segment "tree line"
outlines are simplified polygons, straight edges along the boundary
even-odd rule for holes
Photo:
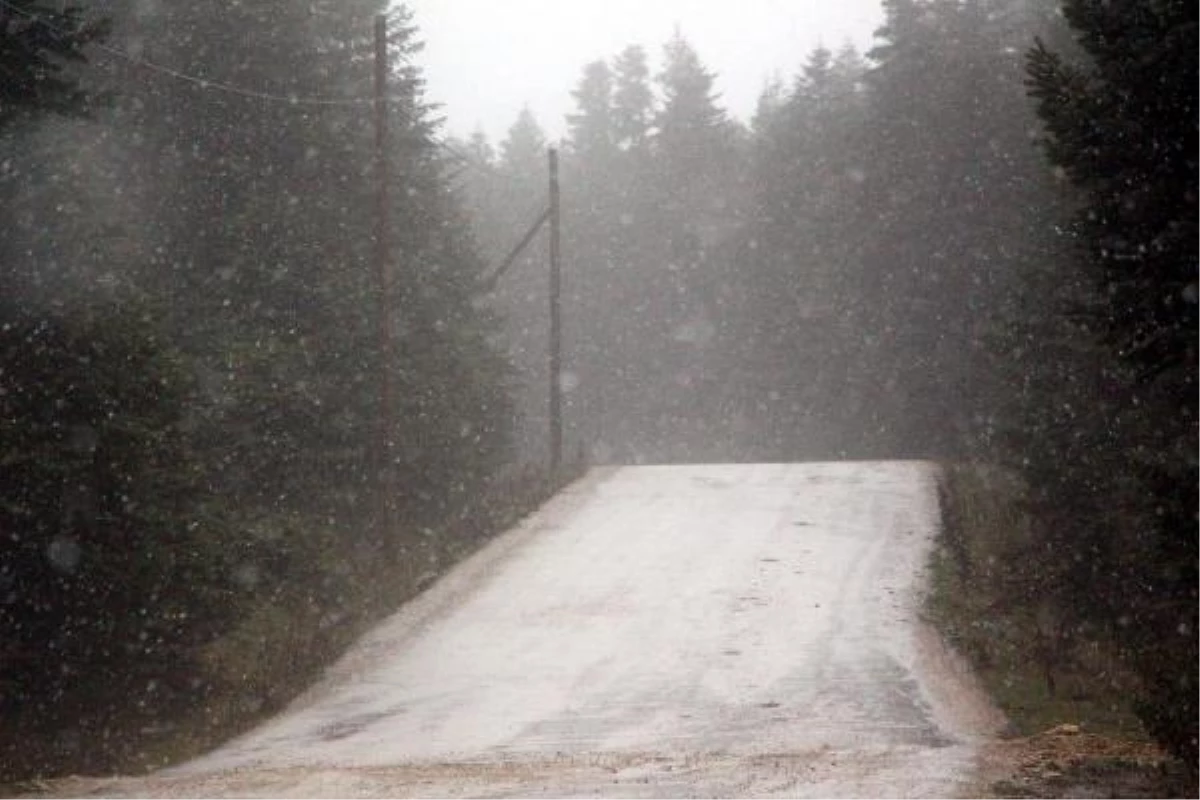
[[[383,2],[107,4],[104,23],[69,5],[9,0],[0,6],[4,84],[0,89],[0,190],[8,220],[0,234],[0,627],[0,706],[13,754],[27,733],[51,740],[54,757],[119,747],[116,719],[147,728],[234,690],[250,705],[279,702],[221,642],[255,641],[274,614],[315,633],[338,629],[360,582],[426,573],[447,520],[471,518],[503,464],[544,452],[545,273],[519,263],[491,301],[481,300],[482,254],[502,253],[539,214],[545,199],[545,133],[525,110],[496,150],[481,136],[443,149],[422,87],[417,30],[404,8],[391,11],[393,244],[397,350],[388,361],[378,347],[369,124],[371,21]],[[1002,463],[1026,480],[1031,536],[1015,537],[1004,571],[1013,591],[1047,609],[1063,646],[1103,635],[1135,675],[1145,727],[1193,766],[1196,761],[1196,7],[1179,1],[1047,0],[885,0],[885,22],[871,51],[814,49],[791,80],[769,82],[749,125],[722,109],[715,76],[680,31],[664,45],[657,69],[640,45],[583,67],[564,145],[566,406],[569,441],[599,462],[915,458]],[[379,477],[379,375],[387,369],[396,388],[397,531],[384,529]]]
[[[721,105],[715,77],[680,31],[663,46],[656,71],[641,45],[583,67],[564,145],[567,430],[574,443],[600,462],[916,458],[1004,465],[1024,477],[1031,533],[1013,531],[1008,564],[997,565],[1015,599],[1046,610],[1054,652],[1069,652],[1101,636],[1137,677],[1140,714],[1147,728],[1187,763],[1196,764],[1197,563],[1196,356],[1196,8],[1184,2],[887,0],[872,50],[815,48],[790,81],[769,81],[749,126],[730,118]],[[458,145],[477,164],[465,179],[485,248],[498,252],[539,211],[544,133],[525,109],[495,151],[481,133]],[[518,446],[536,453],[545,413],[544,272],[531,263],[514,271],[501,297],[518,381]]]
[[[482,499],[508,460],[511,420],[507,363],[491,342],[498,319],[476,303],[482,264],[436,137],[436,116],[423,94],[418,35],[410,11],[375,0],[304,3],[105,3],[103,21],[77,5],[18,0],[0,6],[0,191],[6,218],[0,240],[0,680],[6,773],[127,767],[145,735],[232,694],[252,708],[277,706],[287,685],[252,684],[239,660],[281,662],[278,679],[310,667],[311,654],[272,651],[279,629],[320,642],[355,618],[367,583],[418,583],[444,553],[446,532],[488,527]],[[394,351],[381,353],[373,226],[372,21],[388,12],[390,162]],[[379,439],[390,439],[399,497],[381,497]],[[386,370],[395,388],[395,414],[381,427],[379,380]],[[396,528],[385,526],[384,502],[392,503]]]

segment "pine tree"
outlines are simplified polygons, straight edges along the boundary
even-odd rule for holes
[[[797,79],[795,93],[815,100],[822,97],[828,93],[828,88],[832,80],[833,64],[833,53],[825,45],[820,45],[809,54],[807,63],[803,66],[801,74]]]
[[[567,116],[570,140],[574,154],[585,163],[600,164],[610,159],[616,146],[616,134],[614,126],[612,102],[612,74],[605,61],[596,61],[585,66],[583,75],[577,87],[572,93],[578,110]]]
[[[63,164],[87,146],[94,152],[106,149],[104,141],[63,142],[85,127],[85,122],[107,106],[107,94],[97,90],[85,68],[87,46],[108,37],[108,20],[90,20],[79,6],[19,0],[0,7],[0,163],[0,203],[6,210],[6,223],[0,231],[0,294],[38,295],[43,298],[70,292],[80,264],[104,248],[97,239],[118,228],[119,211],[110,207],[108,218],[100,221],[96,212],[85,217],[81,212],[91,192],[104,195],[105,176],[90,174],[80,178],[81,169],[62,170]],[[59,218],[74,225],[70,236],[48,237],[39,211],[44,208],[57,210]],[[52,114],[66,123],[53,128],[46,121]]]
[[[101,304],[54,308],[6,297],[0,305],[0,481],[5,486],[0,521],[9,532],[0,553],[0,577],[12,595],[0,611],[5,636],[0,710],[17,731],[67,724],[98,739],[93,756],[101,760],[107,748],[93,727],[135,699],[152,715],[169,689],[146,705],[146,684],[187,668],[186,647],[207,641],[227,624],[233,611],[231,575],[238,552],[222,542],[221,529],[229,520],[205,503],[189,445],[187,397],[192,388],[186,362],[163,341],[161,327],[147,310]]]
[[[234,625],[261,624],[262,602],[301,600],[294,623],[338,611],[342,591],[357,577],[376,577],[392,564],[373,553],[397,554],[409,568],[438,554],[422,532],[478,513],[484,485],[508,454],[510,411],[507,366],[492,344],[498,321],[476,306],[482,267],[438,142],[434,112],[424,98],[416,27],[405,7],[390,10],[391,249],[397,345],[388,361],[378,346],[378,294],[373,254],[372,133],[359,105],[325,100],[371,95],[373,17],[383,2],[145,4],[113,0],[115,44],[154,63],[136,68],[105,55],[114,78],[88,74],[88,84],[113,89],[114,105],[86,121],[10,126],[0,138],[1,183],[16,222],[3,230],[0,317],[0,481],[11,490],[0,504],[0,523],[28,535],[4,546],[0,582],[22,586],[22,601],[0,609],[5,630],[2,714],[51,734],[67,712],[73,729],[99,740],[98,726],[201,702],[223,676],[199,651]],[[382,530],[372,454],[381,435],[397,440],[401,530]],[[46,110],[67,112],[84,98],[47,65]],[[386,370],[395,381],[398,411],[391,430],[380,430],[378,376]],[[89,748],[87,769],[111,768],[111,747]],[[139,737],[113,736],[113,749],[139,750]],[[2,16],[2,33],[23,36],[29,30]],[[241,684],[223,688],[236,695],[259,690]],[[16,110],[32,119],[34,96]],[[206,80],[183,81],[157,66]]]
[[[695,166],[722,154],[729,148],[726,112],[717,105],[718,96],[714,90],[715,75],[705,68],[696,52],[680,32],[676,31],[675,35],[664,47],[664,66],[658,78],[663,97],[662,105],[656,117],[655,151],[660,163],[668,176],[678,185],[686,175],[702,174]]]
[[[613,61],[613,122],[617,143],[625,151],[640,151],[648,141],[654,114],[654,95],[649,83],[650,74],[645,50],[637,45],[631,45],[623,50]]]
[[[1195,175],[1195,87],[1189,82],[1197,70],[1189,54],[1188,25],[1194,22],[1196,10],[1177,2],[1163,3],[1150,10],[1124,2],[1097,9],[1086,3],[1071,2],[1063,10],[1096,65],[1091,71],[1069,65],[1041,45],[1031,51],[1029,65],[1031,88],[1048,131],[1047,154],[1090,198],[1089,212],[1077,227],[1089,245],[1104,291],[1112,296],[1107,323],[1114,349],[1149,376],[1193,360],[1197,317],[1194,269],[1196,215],[1191,212]]]
[[[1009,388],[986,365],[984,343],[996,322],[991,313],[1027,260],[1037,260],[1053,233],[1050,222],[1034,210],[1051,204],[1047,174],[1029,145],[1030,111],[1024,97],[1018,52],[1035,23],[1016,0],[982,0],[970,3],[896,1],[885,4],[887,14],[879,45],[870,54],[876,65],[865,78],[871,111],[864,129],[863,204],[860,285],[871,354],[861,362],[876,392],[865,404],[877,412],[870,437],[892,452],[946,456],[985,446],[993,434],[993,415]]]
[[[84,50],[88,45],[107,36],[108,22],[87,20],[81,6],[61,4],[55,10],[39,0],[14,0],[0,8],[0,66],[5,76],[0,85],[0,131],[8,127],[23,115],[49,112],[70,115],[85,114],[97,99],[81,87],[70,67],[85,62]]]
[[[683,389],[653,388],[650,408],[657,425],[665,457],[701,457],[696,447],[718,449],[717,441],[711,436],[704,440],[698,432],[711,422],[729,384],[723,377],[726,339],[720,332],[724,324],[723,309],[736,282],[729,245],[741,221],[738,213],[745,184],[739,148],[741,129],[728,119],[715,90],[715,74],[707,69],[689,42],[678,32],[664,45],[664,65],[657,78],[662,97],[651,143],[653,184],[648,188],[657,207],[652,216],[659,240],[645,290],[653,305],[648,314],[651,329],[646,336],[649,374]]]
[[[765,83],[758,97],[754,115],[751,120],[751,133],[757,136],[767,135],[767,130],[777,124],[786,100],[786,91],[784,83],[781,77],[775,75]]]
[[[849,92],[857,90],[863,77],[867,70],[867,64],[855,45],[851,42],[846,42],[838,50],[834,57],[832,68],[834,79],[843,92]]]
[[[489,141],[485,132],[480,127],[472,133],[469,140],[466,144],[466,152],[475,159],[478,164],[487,167],[493,166],[496,158],[495,152]]]
[[[373,251],[372,134],[359,106],[306,102],[306,98],[368,97],[372,89],[372,22],[381,2],[324,3],[317,13],[306,7],[267,8],[259,4],[160,6],[147,15],[129,13],[124,35],[155,42],[155,62],[214,80],[207,86],[136,76],[144,92],[118,122],[139,123],[153,172],[140,176],[159,193],[156,220],[163,257],[157,291],[171,299],[178,336],[199,365],[208,402],[202,439],[213,485],[263,515],[277,508],[299,509],[366,535],[375,487],[371,459],[377,432],[380,364],[375,320],[378,303]],[[450,197],[416,58],[421,50],[410,11],[401,6],[389,12],[392,232],[396,316],[419,343],[397,353],[414,358],[445,337],[431,327],[436,319],[465,332],[477,321],[463,308],[480,266],[466,244],[465,223]],[[454,449],[414,444],[438,441],[448,423],[424,390],[402,394],[420,407],[405,417],[404,450],[414,484],[434,479],[444,463],[455,462]],[[448,389],[470,372],[454,373],[478,341],[461,352],[445,342],[438,358],[390,366],[409,381]],[[445,496],[414,485],[407,497],[411,512],[444,504]],[[480,373],[492,370],[481,350]],[[222,86],[242,87],[251,93],[225,91]]]
[[[627,355],[625,338],[633,321],[628,316],[629,297],[638,294],[637,278],[632,267],[638,233],[634,220],[643,211],[638,168],[645,160],[645,135],[627,124],[623,148],[617,125],[612,72],[604,61],[587,64],[574,95],[577,111],[568,116],[570,151],[564,170],[564,184],[568,189],[564,213],[568,222],[565,241],[564,308],[571,322],[565,336],[568,369],[577,377],[566,397],[566,419],[569,439],[587,442],[594,455],[606,460],[611,456],[611,407],[619,389],[620,359]]]
[[[739,261],[743,266],[745,297],[738,314],[738,340],[744,344],[738,362],[745,375],[738,383],[747,387],[739,403],[758,427],[753,435],[765,458],[836,457],[850,446],[852,422],[862,414],[855,401],[856,387],[847,387],[847,366],[859,357],[861,330],[857,325],[855,293],[846,281],[854,255],[851,243],[857,238],[849,224],[859,203],[861,155],[855,147],[862,126],[863,96],[855,87],[863,71],[852,48],[835,58],[825,47],[814,49],[787,91],[781,83],[756,123],[751,161],[756,191]]]
[[[496,306],[504,318],[504,339],[514,371],[514,399],[516,407],[516,441],[518,458],[526,464],[542,464],[548,449],[547,428],[548,412],[545,388],[547,380],[548,322],[545,250],[534,246],[524,252],[502,279],[495,292]],[[546,135],[527,106],[521,110],[498,147],[500,155],[489,181],[494,190],[489,197],[490,204],[485,217],[488,226],[495,231],[493,261],[500,261],[548,207]]]
[[[529,107],[525,105],[507,132],[507,136],[500,146],[501,164],[504,169],[518,176],[528,176],[541,175],[544,171],[547,142],[545,134]]]
[[[1047,131],[1046,154],[1082,194],[1083,206],[1070,231],[1097,297],[1090,314],[1108,352],[1108,365],[1096,371],[1111,399],[1103,416],[1070,420],[1072,436],[1104,439],[1124,481],[1114,480],[1105,461],[1086,463],[1080,474],[1066,473],[1066,497],[1085,495],[1095,486],[1105,492],[1081,527],[1096,526],[1108,536],[1094,551],[1096,581],[1079,591],[1080,605],[1107,617],[1145,684],[1140,713],[1148,729],[1195,772],[1197,760],[1197,540],[1195,520],[1197,497],[1196,435],[1197,219],[1197,8],[1190,2],[1068,2],[1062,8],[1088,59],[1086,64],[1072,64],[1040,43],[1028,54],[1029,87]],[[1041,447],[1056,455],[1068,449],[1061,433]]]
[[[54,11],[32,2],[0,9],[0,66],[5,73],[0,112],[5,167],[2,184],[14,223],[5,229],[0,270],[0,485],[0,524],[11,533],[0,547],[0,580],[11,593],[0,614],[5,640],[0,647],[0,713],[17,736],[65,728],[96,741],[87,757],[100,768],[112,749],[101,738],[100,726],[133,706],[152,715],[173,692],[166,684],[155,698],[146,691],[188,664],[180,650],[213,637],[232,617],[231,550],[219,547],[223,514],[203,503],[188,431],[189,364],[167,343],[160,311],[97,255],[104,250],[91,237],[92,273],[70,262],[83,254],[58,240],[103,229],[121,215],[107,216],[112,200],[70,184],[81,169],[62,169],[78,153],[64,145],[81,132],[96,133],[99,123],[78,121],[104,109],[103,94],[83,89],[83,47],[106,36],[106,23],[87,23],[76,6]],[[6,776],[27,768],[28,753],[6,737],[1,743]],[[51,113],[72,118],[72,124],[51,129],[42,122]]]

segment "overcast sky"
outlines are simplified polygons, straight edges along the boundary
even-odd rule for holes
[[[662,45],[678,25],[709,69],[717,73],[717,88],[728,111],[747,121],[766,79],[775,72],[790,80],[810,51],[822,42],[834,50],[848,39],[865,51],[882,19],[878,0],[591,0],[408,0],[427,46],[418,63],[426,70],[428,99],[443,104],[449,134],[463,137],[481,125],[495,144],[526,103],[554,138],[562,134],[565,114],[571,110],[571,93],[586,62],[610,58],[630,43],[646,46],[656,71]]]

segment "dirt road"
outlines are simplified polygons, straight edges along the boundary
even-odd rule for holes
[[[283,715],[206,757],[144,779],[118,779],[92,787],[109,795],[202,796],[604,795],[613,796],[951,796],[971,777],[979,740],[1000,724],[996,714],[917,617],[923,569],[937,522],[934,466],[914,463],[629,467],[594,470],[522,524],[455,569],[429,591],[366,637]]]

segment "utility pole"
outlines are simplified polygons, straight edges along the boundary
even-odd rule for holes
[[[560,201],[558,171],[558,154],[556,149],[550,148],[548,152],[549,169],[550,229],[549,255],[550,259],[550,275],[549,279],[550,311],[549,373],[550,385],[549,412],[550,437],[550,471],[552,478],[556,478],[560,469],[562,457],[562,354],[561,331]]]
[[[549,206],[538,218],[508,255],[483,281],[482,286],[488,291],[494,290],[498,282],[534,238],[544,224],[550,224],[549,257],[549,306],[550,316],[549,349],[549,429],[550,437],[549,470],[552,477],[557,477],[561,467],[563,446],[562,400],[561,272],[561,207],[559,185],[559,166],[557,150],[551,147],[548,151],[549,181]]]
[[[386,547],[392,548],[397,534],[395,507],[396,493],[394,463],[395,410],[392,371],[394,356],[392,313],[392,290],[390,234],[390,200],[388,186],[390,167],[388,155],[388,125],[387,85],[389,68],[387,48],[387,23],[385,15],[379,14],[374,20],[374,104],[376,203],[375,256],[379,301],[378,316],[379,328],[378,332],[380,397],[377,464],[380,520]]]

